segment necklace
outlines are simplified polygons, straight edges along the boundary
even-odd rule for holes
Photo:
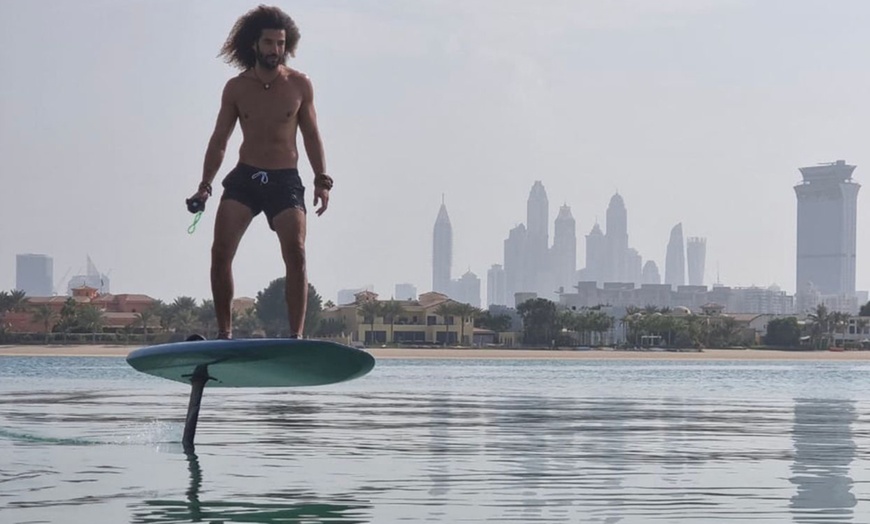
[[[265,90],[269,90],[271,86],[272,82],[274,82],[280,75],[280,69],[273,79],[268,82],[263,82],[263,80],[262,80],[257,72],[256,68],[254,68],[252,69],[256,78],[262,83]]]

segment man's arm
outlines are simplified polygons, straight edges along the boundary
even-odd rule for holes
[[[228,141],[234,129],[238,116],[238,112],[232,90],[232,79],[225,86],[222,94],[221,103],[214,130],[210,138],[205,155],[202,179],[202,183],[209,186],[215,177],[223,161]]]
[[[309,78],[303,75],[302,79],[303,91],[303,97],[299,112],[299,126],[302,134],[305,150],[314,174],[314,197],[313,202],[315,206],[320,205],[316,212],[318,216],[325,212],[328,206],[329,198],[329,192],[332,187],[332,179],[326,173],[324,149],[317,124],[313,87]]]

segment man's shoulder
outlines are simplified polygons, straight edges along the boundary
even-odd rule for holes
[[[285,66],[286,72],[286,77],[288,81],[295,82],[299,82],[307,84],[311,83],[309,76],[305,73],[301,71]]]

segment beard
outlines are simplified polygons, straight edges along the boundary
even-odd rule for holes
[[[255,55],[256,57],[256,62],[264,69],[269,70],[273,70],[277,68],[283,61],[281,57],[276,54],[268,54],[268,55],[261,53],[258,48]]]

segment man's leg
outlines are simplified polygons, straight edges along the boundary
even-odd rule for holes
[[[286,209],[275,216],[272,222],[280,241],[282,254],[286,269],[286,297],[291,335],[302,336],[306,311],[308,288],[305,259],[306,216],[303,210],[294,207]]]
[[[213,298],[219,334],[219,338],[230,338],[232,331],[232,302],[234,291],[234,286],[232,272],[232,262],[241,239],[253,217],[251,210],[246,205],[234,200],[227,199],[220,202],[215,220],[214,241],[212,248],[211,279]]]

